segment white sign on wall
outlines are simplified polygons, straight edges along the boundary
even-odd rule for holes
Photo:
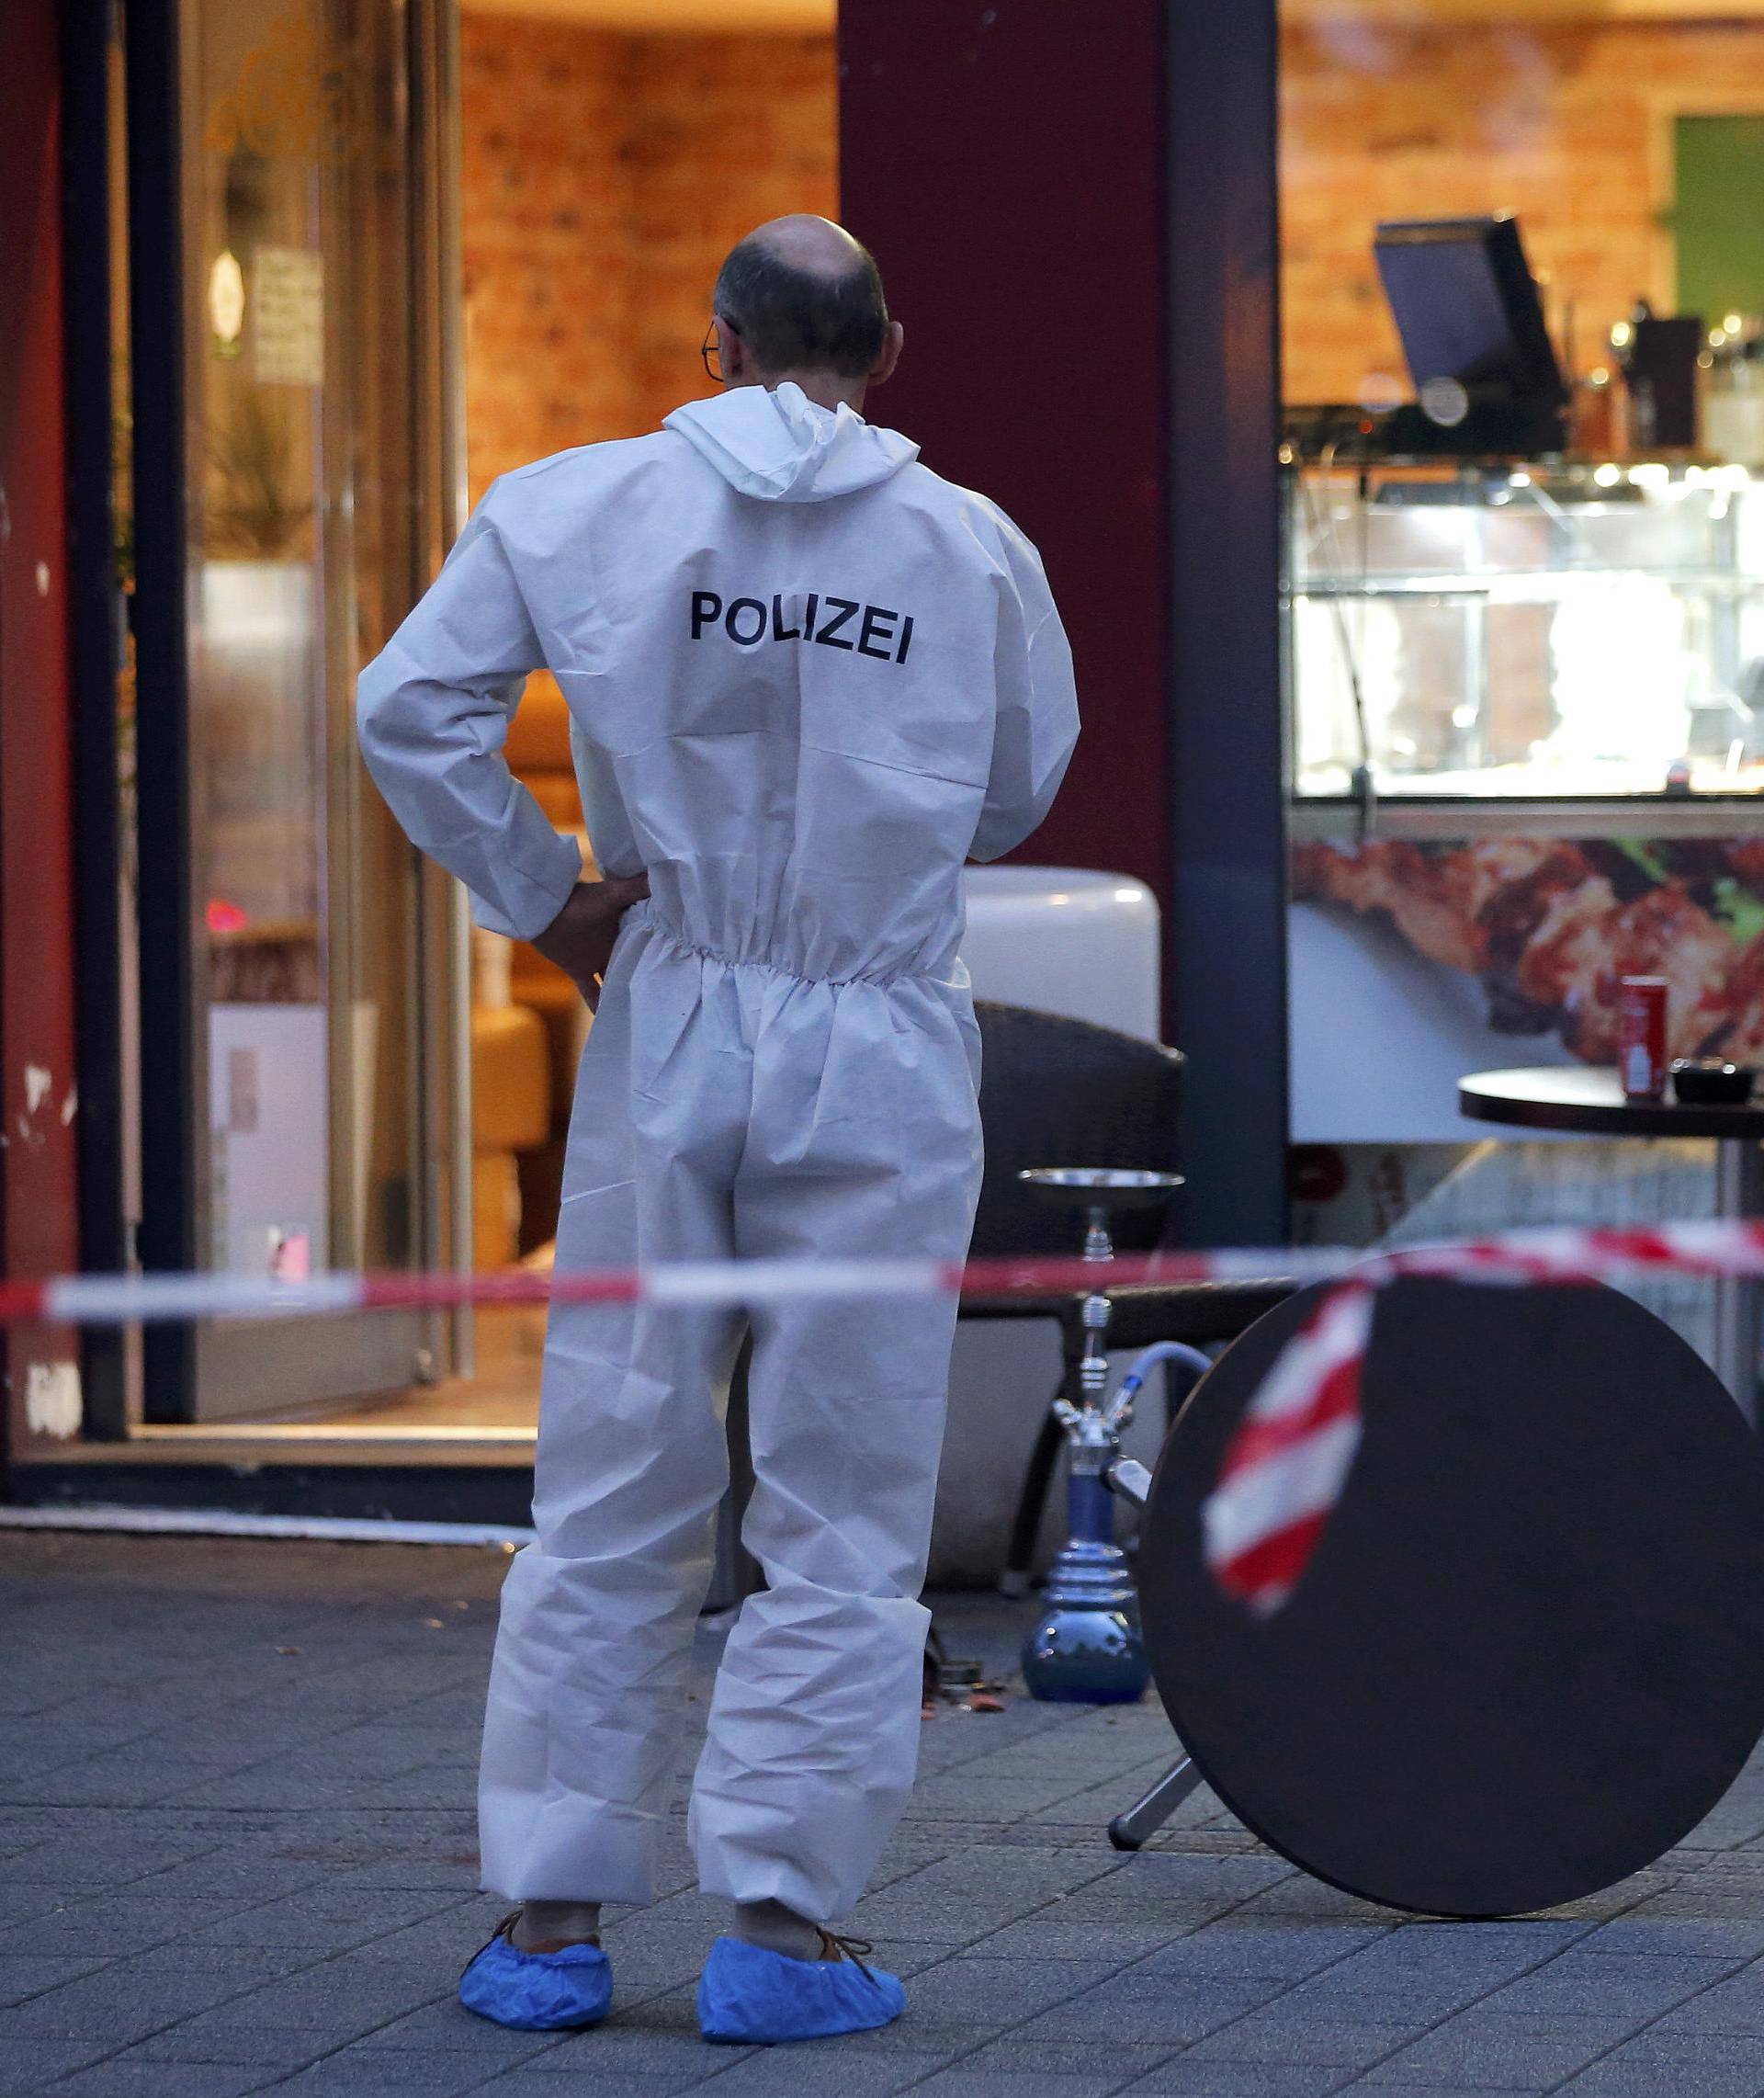
[[[252,274],[252,340],[254,378],[258,383],[313,387],[322,383],[324,323],[322,261],[317,251],[280,245],[262,245],[254,250]]]
[[[327,1010],[323,1005],[216,1002],[209,1006],[210,1196],[214,1264],[226,1271],[298,1280],[327,1262],[330,1158]]]

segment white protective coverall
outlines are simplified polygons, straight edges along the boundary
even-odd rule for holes
[[[1078,727],[1069,652],[1035,550],[994,505],[921,466],[908,440],[783,387],[739,389],[677,411],[656,435],[577,448],[503,477],[486,495],[429,592],[359,682],[359,731],[369,768],[410,836],[469,886],[481,925],[526,937],[548,926],[578,879],[580,858],[506,769],[501,748],[526,673],[548,665],[570,703],[589,836],[609,875],[649,874],[652,895],[625,918],[578,1077],[557,1247],[559,1269],[702,1258],[964,1256],[978,1187],[978,1039],[960,943],[963,861],[1008,850],[1040,822],[1061,779]],[[920,1722],[923,1579],[954,1329],[953,1303],[807,1301],[755,1311],[749,1406],[755,1486],[743,1533],[768,1585],[743,1605],[722,1661],[694,1790],[690,1833],[704,1888],[832,1922],[854,1904],[911,1788]],[[718,1407],[740,1334],[729,1315],[600,1305],[553,1310],[543,1377],[533,1543],[513,1560],[503,1593],[482,1752],[480,1826],[485,1886],[511,1898],[644,1902],[676,1758],[683,1685],[728,1465]]]

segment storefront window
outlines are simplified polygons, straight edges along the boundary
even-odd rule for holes
[[[187,448],[190,518],[188,799],[194,919],[198,1248],[217,1268],[293,1277],[324,1267],[503,1266],[549,1260],[573,1075],[590,1019],[573,985],[528,947],[469,932],[463,894],[408,846],[360,767],[353,725],[355,680],[431,579],[465,507],[497,473],[569,446],[641,433],[708,382],[697,352],[720,256],[752,223],[788,210],[836,210],[836,66],[831,32],[785,32],[761,9],[731,6],[717,33],[652,34],[641,7],[604,27],[413,0],[183,0]],[[540,1312],[467,1319],[385,1318],[202,1327],[179,1423],[411,1438],[483,1434],[494,1457],[526,1455],[537,1410]],[[506,745],[511,765],[560,830],[581,830],[566,709],[552,680],[532,678]]]
[[[1280,150],[1289,744],[1294,794],[1290,936],[1292,1131],[1301,1150],[1300,1232],[1318,1238],[1453,1232],[1521,1221],[1629,1221],[1711,1213],[1714,1187],[1708,1147],[1684,1142],[1557,1146],[1485,1143],[1457,1111],[1457,1080],[1479,1069],[1612,1063],[1620,979],[1631,973],[1668,978],[1669,1052],[1764,1058],[1764,854],[1753,834],[1764,772],[1764,11],[1684,8],[1668,0],[1283,0]],[[1657,1305],[1707,1350],[1713,1312],[1706,1288],[1674,1283]]]
[[[191,516],[189,796],[198,943],[198,1088],[209,1140],[198,1170],[204,1244],[217,1267],[296,1278],[324,1266],[384,1266],[447,1257],[445,1176],[435,1170],[447,1033],[424,1026],[423,1001],[446,981],[450,958],[426,922],[417,862],[363,777],[353,738],[353,684],[426,578],[436,466],[418,413],[425,387],[413,200],[422,191],[411,126],[411,27],[388,0],[189,0],[185,19],[187,450]],[[212,1328],[201,1334],[195,1412],[202,1420],[265,1412],[292,1401],[404,1386],[444,1366],[413,1321],[351,1321],[346,1331]]]
[[[1764,126],[1743,85],[1764,47],[1764,21],[1688,19],[1676,6],[1584,4],[1472,11],[1451,0],[1404,6],[1292,0],[1283,40],[1282,190],[1295,769],[1299,793],[1562,797],[1753,791],[1764,779],[1764,251],[1755,232]]]

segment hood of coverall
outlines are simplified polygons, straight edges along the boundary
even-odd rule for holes
[[[772,391],[756,385],[731,388],[718,396],[687,403],[666,417],[663,425],[684,437],[737,491],[762,500],[810,503],[849,494],[884,482],[917,458],[919,448],[899,433],[872,425],[845,404],[831,412],[810,402],[795,383],[786,381]]]

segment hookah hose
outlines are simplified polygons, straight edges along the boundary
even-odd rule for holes
[[[1212,1367],[1211,1359],[1195,1346],[1165,1340],[1148,1345],[1135,1357],[1114,1394],[1101,1409],[1109,1446],[1118,1451],[1118,1431],[1131,1421],[1138,1394],[1151,1371],[1165,1364],[1179,1364],[1192,1372],[1189,1389]],[[1093,1450],[1092,1462],[1074,1461],[1068,1478],[1069,1521],[1071,1539],[1100,1544],[1113,1542],[1114,1520],[1114,1495],[1106,1481],[1105,1470]],[[1086,1439],[1080,1424],[1072,1440],[1080,1446]]]
[[[1125,1374],[1114,1402],[1116,1408],[1131,1409],[1146,1379],[1153,1369],[1165,1363],[1179,1362],[1193,1371],[1189,1389],[1212,1367],[1212,1359],[1197,1347],[1177,1342],[1160,1341],[1150,1344],[1136,1356]]]

